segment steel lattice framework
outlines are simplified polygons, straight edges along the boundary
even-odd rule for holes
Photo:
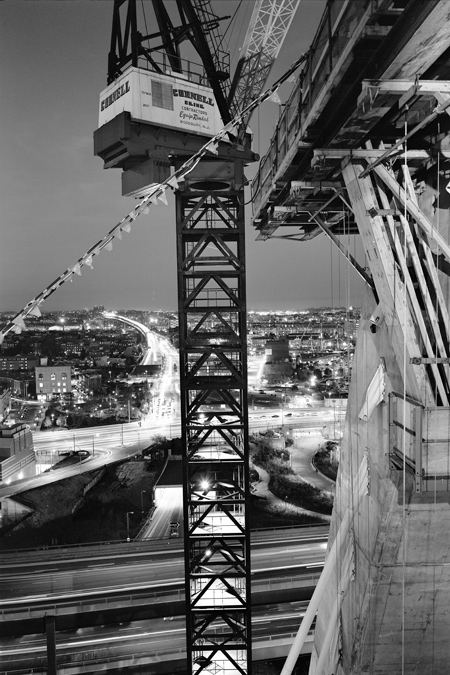
[[[272,66],[280,50],[298,7],[300,0],[259,0],[254,3],[254,7],[245,39],[241,50],[242,56],[237,65],[229,95],[229,105],[233,114],[243,110],[250,101],[257,97],[262,90]]]
[[[248,485],[248,421],[247,398],[245,255],[244,247],[243,162],[239,160],[224,162],[203,160],[186,178],[183,189],[177,191],[176,198],[179,321],[180,325],[180,375],[184,486],[184,519],[188,671],[194,673],[251,673],[250,604],[250,564],[249,531],[246,525]]]

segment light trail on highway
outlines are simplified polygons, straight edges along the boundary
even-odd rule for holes
[[[0,488],[0,497],[6,497],[36,487],[54,482],[87,471],[103,467],[105,464],[130,457],[150,445],[156,435],[168,435],[172,437],[179,437],[181,433],[181,417],[156,421],[148,417],[140,423],[134,422],[83,429],[71,430],[62,429],[52,432],[41,432],[33,433],[34,446],[37,453],[55,453],[60,449],[65,450],[73,449],[74,444],[80,449],[91,453],[94,446],[94,453],[76,465],[43,473],[36,477],[26,478],[8,485],[4,483]],[[249,412],[249,428],[253,432],[282,427],[292,430],[321,429],[326,423],[331,421],[336,413],[328,408],[314,410],[290,409],[291,416],[281,424],[283,411],[272,408]]]
[[[184,572],[181,541],[169,541],[149,550],[134,550],[128,553],[125,545],[118,546],[124,553],[122,558],[114,549],[105,552],[99,547],[88,556],[78,549],[73,560],[66,557],[58,560],[53,552],[36,552],[34,556],[13,554],[10,564],[3,557],[0,590],[2,598],[3,624],[8,621],[8,608],[16,620],[22,616],[33,617],[35,604],[38,618],[47,613],[43,601],[50,603],[48,610],[58,615],[57,606],[64,614],[64,603],[75,612],[94,611],[103,604],[93,594],[98,593],[109,598],[106,606],[114,613],[113,594],[119,591],[128,594],[136,592],[143,606],[155,608],[157,592],[163,607],[171,607],[171,597],[178,598],[178,607],[184,596]],[[260,602],[253,610],[255,643],[266,638],[293,637],[305,606],[304,601],[295,600],[293,593],[296,584],[314,586],[324,560],[328,527],[317,527],[292,530],[256,532],[252,544],[253,582],[254,593],[276,593],[279,602],[280,589],[286,589],[291,602],[267,606]],[[57,633],[57,655],[62,665],[74,661],[100,661],[126,658],[131,654],[151,658],[156,652],[172,659],[173,654],[184,653],[185,641],[184,618],[170,615],[149,620],[143,619],[122,625],[102,625]],[[32,635],[3,638],[1,655],[4,671],[13,673],[17,669],[45,668],[46,648],[44,635]],[[121,608],[132,596],[115,596]],[[141,595],[145,591],[149,593],[147,600]]]
[[[144,584],[149,588],[160,588],[164,584],[175,583],[184,583],[183,550],[180,544],[177,548],[165,549],[162,541],[160,550],[145,551],[141,554],[134,552],[124,560],[118,553],[105,554],[101,560],[79,559],[70,559],[68,549],[64,559],[58,560],[54,557],[44,562],[33,561],[31,572],[28,560],[20,562],[14,554],[3,556],[0,568],[2,572],[0,583],[1,608],[6,602],[10,607],[15,599],[22,606],[31,601],[67,598],[73,600],[75,595],[82,595],[91,592],[104,592],[108,590],[121,590],[128,591]],[[295,531],[283,532],[284,542],[272,540],[252,544],[252,567],[254,572],[263,573],[279,572],[283,570],[291,571],[295,568],[306,570],[311,565],[323,564],[327,538],[325,532],[319,534],[317,540],[312,540],[308,534]],[[14,558],[11,562],[7,562],[8,557]]]
[[[37,551],[28,555],[16,553],[4,555],[1,565],[0,593],[3,599],[1,606],[4,628],[10,616],[19,622],[21,616],[31,618],[35,615],[42,623],[42,616],[49,612],[60,618],[72,610],[76,621],[87,612],[99,612],[105,618],[109,607],[109,621],[116,620],[114,625],[103,619],[102,625],[81,624],[87,627],[57,633],[57,656],[62,668],[65,663],[82,661],[84,665],[100,661],[126,659],[132,655],[152,660],[155,653],[172,661],[175,655],[184,654],[185,642],[184,618],[159,614],[160,618],[142,619],[118,626],[115,607],[125,610],[127,603],[133,603],[133,592],[140,604],[136,611],[155,611],[158,601],[162,613],[165,607],[179,606],[184,597],[184,574],[182,540],[168,540],[164,542],[133,542],[131,552],[126,545],[100,546],[90,551],[75,548],[72,559],[67,549],[61,549],[62,559],[57,559],[57,551]],[[299,623],[304,602],[295,599],[294,590],[298,587],[302,598],[307,589],[314,587],[324,561],[328,529],[325,525],[306,528],[254,532],[252,544],[253,590],[254,594],[276,594],[277,601],[275,614],[272,606],[255,606],[253,611],[255,646],[260,640],[292,637]],[[13,673],[17,670],[45,668],[46,651],[45,636],[32,634],[2,639],[3,672]],[[279,602],[284,588],[287,602]]]
[[[62,667],[66,664],[82,662],[85,668],[90,663],[114,659],[122,659],[131,654],[135,657],[153,657],[158,654],[159,659],[170,659],[175,653],[182,659],[185,651],[185,617],[165,617],[167,618],[135,622],[117,629],[110,626],[100,626],[79,630],[69,634],[65,632],[63,637],[57,641],[57,657]],[[292,602],[287,608],[283,605],[273,605],[254,608],[252,615],[252,622],[254,646],[266,640],[292,639],[305,612],[307,602]],[[3,671],[12,673],[17,670],[44,668],[46,664],[46,651],[45,636],[33,635],[8,641],[1,652]],[[219,632],[223,627],[218,620],[211,630]]]

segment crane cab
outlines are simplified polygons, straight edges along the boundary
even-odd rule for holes
[[[94,153],[103,159],[105,168],[122,168],[122,195],[136,195],[146,184],[163,182],[170,174],[170,155],[191,155],[222,128],[222,121],[212,89],[205,85],[203,75],[197,74],[183,75],[179,73],[157,72],[131,66],[118,78],[101,92],[99,104],[99,127],[94,133]]]
[[[138,68],[130,67],[121,77],[101,92],[99,107],[99,128],[109,122],[122,112],[127,111],[133,120],[165,128],[180,130],[212,138],[220,129],[221,125],[220,116],[212,90],[208,87],[191,81],[186,77],[166,75],[148,71]]]

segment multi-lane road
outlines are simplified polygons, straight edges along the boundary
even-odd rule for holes
[[[42,616],[55,613],[58,633],[57,647],[58,661],[62,664],[66,662],[112,659],[127,659],[131,653],[148,659],[157,652],[162,660],[185,653],[185,634],[183,593],[184,583],[182,544],[179,539],[166,542],[145,542],[111,547],[86,547],[16,556],[3,560],[0,587],[3,629],[8,635],[8,621],[15,621],[22,633],[2,640],[2,661],[4,671],[13,672],[17,669],[45,667],[46,647]],[[298,625],[323,563],[327,536],[327,526],[304,529],[254,533],[252,537],[252,598],[254,609],[252,622],[254,641],[291,636]],[[108,620],[111,611],[117,620],[118,612],[125,612],[119,625],[112,626]]]
[[[115,626],[109,625],[83,628],[71,633],[66,632],[57,640],[57,661],[59,673],[89,673],[107,669],[109,665],[116,673],[118,665],[128,672],[137,672],[133,667],[148,665],[155,661],[161,662],[161,672],[173,673],[178,661],[182,672],[186,646],[186,631],[185,620],[181,617],[166,617],[147,621],[141,620],[130,625]],[[288,604],[267,605],[255,608],[252,620],[252,640],[254,660],[258,660],[258,649],[264,645],[277,646],[284,641],[284,656],[286,654],[307,607],[307,601],[299,601]],[[9,675],[16,673],[46,673],[47,660],[45,638],[36,634],[23,637],[18,645],[7,645],[2,651],[2,673]],[[218,633],[226,627],[218,623],[215,629]],[[262,658],[267,658],[267,652]]]
[[[0,563],[2,573],[0,581],[0,608],[5,601],[23,606],[29,601],[48,600],[62,594],[72,597],[77,594],[82,595],[92,591],[126,590],[145,584],[146,588],[160,589],[164,585],[175,582],[184,583],[183,552],[182,539],[145,542],[132,542],[118,546],[61,547],[47,552],[41,551],[25,554],[20,552],[4,554]],[[259,573],[271,573],[278,570],[309,569],[323,562],[329,528],[325,525],[312,527],[270,531],[252,536],[252,570]]]
[[[34,445],[36,453],[40,459],[47,458],[49,467],[58,461],[58,453],[75,449],[85,451],[90,454],[84,460],[81,455],[79,464],[43,473],[38,476],[24,479],[7,485],[0,485],[0,497],[6,497],[41,485],[48,484],[84,471],[99,468],[109,463],[132,456],[149,445],[155,435],[165,435],[169,437],[178,437],[181,432],[181,421],[179,417],[162,420],[155,420],[149,416],[145,421],[74,430],[59,429],[52,431],[34,433]],[[257,411],[249,411],[249,429],[254,432],[281,426],[282,422],[291,429],[319,429],[334,420],[337,413],[329,408],[317,409],[290,409],[288,418],[282,411],[271,408]]]
[[[56,614],[58,637],[58,659],[61,664],[82,662],[83,668],[93,661],[150,658],[156,653],[175,661],[184,655],[185,643],[184,602],[184,574],[182,540],[163,540],[106,546],[36,553],[30,557],[5,555],[3,559],[0,592],[4,634],[16,636],[3,639],[1,657],[4,671],[46,668],[46,646],[41,624],[44,614]],[[142,421],[70,431],[62,429],[33,434],[36,454],[51,466],[57,461],[59,454],[73,450],[85,451],[78,465],[52,471],[0,488],[0,496],[5,497],[131,456],[149,445],[155,435],[180,436],[180,418],[173,413],[178,410],[179,391],[174,372],[176,350],[146,328],[148,348],[145,363],[155,363],[158,351],[164,364],[160,390],[160,403],[153,415]],[[282,532],[281,536],[273,533],[252,537],[252,563],[253,641],[286,636],[292,637],[322,566],[326,549],[327,527],[319,527],[314,530]],[[285,425],[293,429],[319,429],[336,418],[337,413],[329,409],[300,408],[287,410],[281,407],[249,411],[249,429],[254,432]],[[161,491],[157,512],[145,537],[166,538],[168,519],[180,520],[181,505],[175,505],[172,496]],[[41,628],[37,632],[35,620]]]

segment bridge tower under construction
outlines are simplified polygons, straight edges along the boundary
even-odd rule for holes
[[[450,80],[450,9],[447,2],[406,2],[329,2],[299,81],[282,112],[268,153],[261,161],[253,192],[254,202],[253,223],[260,239],[279,237],[301,243],[320,235],[327,238],[366,285],[352,374],[326,565],[282,672],[290,674],[318,609],[310,675],[448,673],[448,608],[450,601],[450,345]],[[358,263],[351,251],[354,238],[359,236],[366,260]]]

